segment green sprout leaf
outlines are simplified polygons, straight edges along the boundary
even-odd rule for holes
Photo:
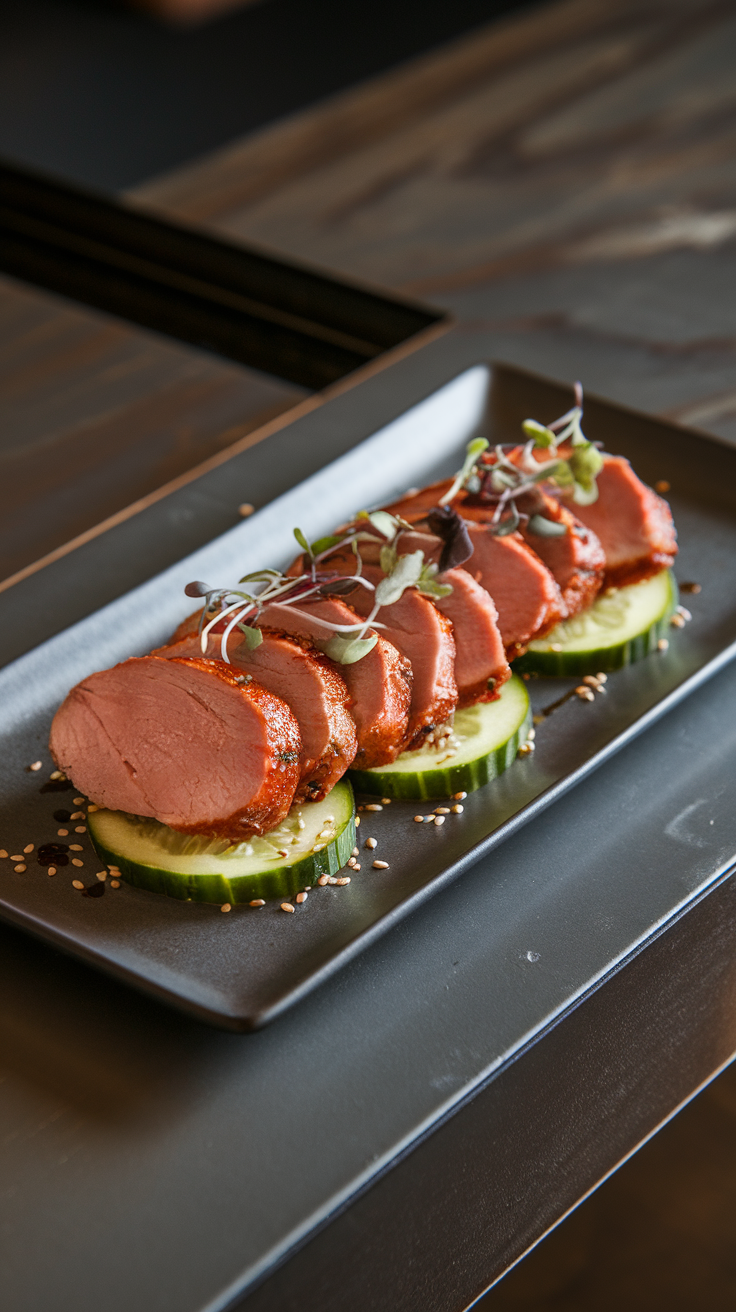
[[[528,531],[536,536],[550,537],[563,536],[568,532],[567,525],[550,520],[541,514],[535,514],[530,517],[528,524]]]
[[[300,528],[294,528],[293,534],[297,542],[304,552],[305,552],[311,557],[312,553],[308,541]]]
[[[339,545],[344,539],[344,535],[332,535],[320,538],[311,544],[311,554],[315,556],[319,555],[333,547]]]
[[[376,588],[375,595],[375,603],[380,607],[392,605],[400,599],[406,589],[416,584],[421,576],[424,565],[424,556],[422,550],[399,557],[394,566],[392,572],[380,581]]]
[[[345,665],[353,664],[360,660],[370,652],[378,641],[378,635],[374,633],[371,637],[363,639],[346,635],[336,634],[324,647],[325,654],[336,662]]]
[[[488,440],[479,437],[470,441],[466,448],[466,457],[461,469],[457,474],[452,485],[439,501],[439,505],[446,505],[455,497],[472,473],[478,457],[489,447]]]
[[[386,544],[381,547],[379,558],[380,568],[385,575],[390,575],[395,567],[398,556],[398,554],[395,546]]]
[[[251,625],[241,624],[238,627],[244,636],[243,642],[241,646],[246,648],[250,652],[260,646],[263,641],[263,635],[260,629]]]
[[[527,437],[533,439],[536,446],[544,448],[553,447],[556,445],[556,436],[552,430],[532,419],[523,420],[522,428]]]
[[[377,511],[368,514],[367,518],[373,527],[384,537],[390,542],[395,539],[399,527],[397,519],[386,511]]]

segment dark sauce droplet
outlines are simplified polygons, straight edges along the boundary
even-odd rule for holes
[[[83,896],[88,897],[101,897],[105,891],[105,882],[99,881],[94,884],[87,886],[83,892]]]
[[[61,808],[53,811],[53,818],[59,822],[66,822],[71,820],[71,812],[65,809]]]
[[[55,792],[68,791],[74,788],[72,781],[68,779],[64,780],[50,780],[43,784],[39,790],[41,794]]]
[[[53,865],[60,866],[65,866],[69,864],[68,849],[68,845],[61,843],[48,843],[39,847],[37,853],[37,860],[40,865],[46,867]]]

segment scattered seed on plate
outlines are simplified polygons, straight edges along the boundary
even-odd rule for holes
[[[57,780],[62,778],[62,772],[58,770],[51,771],[50,778],[52,780]]]
[[[7,859],[8,857],[8,853],[5,849],[1,849],[3,850],[0,850],[0,859]]]
[[[414,821],[418,823],[423,823],[425,818],[423,815],[415,815],[414,817]]]
[[[356,861],[356,862],[352,868],[355,872],[359,872],[361,870],[361,866],[359,862]]]
[[[365,841],[365,847],[370,849],[374,849],[377,845],[377,840],[373,837],[368,837]]]
[[[392,800],[391,798],[384,797],[380,799],[382,805],[390,805]]]
[[[296,901],[298,904],[302,904],[306,901],[308,897],[308,893],[306,891],[298,893],[296,897]]]
[[[47,875],[54,876],[57,872],[57,868],[54,866],[49,866],[47,869]]]
[[[70,820],[75,820],[84,819],[84,811],[76,811],[70,815]]]
[[[77,858],[72,858],[72,864],[76,867],[82,867],[84,863],[81,859]]]
[[[280,905],[280,909],[285,912],[294,913],[295,909],[293,905],[287,902],[285,902]]]
[[[32,763],[28,766],[28,771],[36,772],[42,768],[42,761],[39,760]]]
[[[657,648],[660,652],[666,652],[669,647],[669,641],[663,638],[658,641]]]
[[[323,887],[328,884],[330,879],[329,875],[324,874],[318,879],[318,884]]]
[[[334,879],[335,885],[339,886],[343,886],[348,885],[351,881],[349,876],[345,876]]]
[[[265,905],[265,899],[255,899],[250,901],[249,905],[253,907],[261,907]]]
[[[108,863],[108,870],[112,873],[119,873],[119,867],[113,864]]]
[[[465,800],[467,796],[467,792],[463,791],[459,791],[453,795],[453,799],[457,801],[461,801]]]
[[[355,857],[359,856],[359,849],[357,846],[352,849],[352,856]]]
[[[14,867],[15,873],[24,873],[27,868],[25,864],[19,864]]]
[[[389,869],[389,863],[385,861],[376,860],[373,863],[373,868],[380,869]]]
[[[679,589],[681,593],[691,594],[694,595],[698,594],[702,589],[700,584],[696,582],[684,582],[679,584]]]
[[[222,913],[226,913],[231,912],[232,908],[231,904],[227,902],[221,905],[220,909]]]
[[[81,805],[85,803],[86,799],[83,797],[76,797],[72,799],[74,805]]]
[[[657,480],[654,485],[656,491],[661,494],[665,494],[671,490],[671,485],[669,481],[665,479]]]
[[[460,804],[455,804],[450,810],[455,814],[462,814],[464,810],[463,806]]]
[[[450,809],[446,807],[439,807],[435,809],[435,815],[446,815],[450,813]]]
[[[112,879],[109,886],[116,889],[120,887],[120,881],[116,879]]]
[[[30,843],[25,846],[23,850],[25,855],[34,851],[34,844]]]
[[[72,844],[68,847],[70,851],[80,852],[84,850],[82,844]]]
[[[108,871],[103,871],[101,872],[97,872],[96,877],[98,880],[103,882],[107,880],[108,876]]]
[[[254,506],[249,503],[242,503],[238,508],[238,512],[241,517],[246,518],[250,516],[254,513]]]
[[[679,629],[684,628],[686,622],[683,616],[676,612],[671,615],[669,622],[671,626]]]
[[[589,687],[580,684],[574,691],[577,696],[582,700],[586,700],[591,702],[595,700],[595,695]]]
[[[85,825],[75,826],[74,832],[79,834],[86,833],[87,829]]]
[[[445,822],[445,815],[438,815],[434,817],[434,822],[435,826],[442,826]]]
[[[10,860],[17,862],[21,862],[25,859],[22,853],[18,854],[11,854]]]
[[[383,808],[382,804],[375,803],[377,804],[367,804],[364,809],[368,811],[374,812],[381,811]]]
[[[356,829],[360,826],[361,821],[360,820],[360,816],[356,816],[354,822]]]
[[[91,813],[97,812],[101,808],[95,804],[89,804],[88,808],[88,812]]]
[[[82,881],[76,879],[72,881],[72,886],[76,889],[80,890],[84,889],[84,885]]]
[[[61,828],[57,830],[57,836],[64,837],[68,836],[69,830],[65,828]]]

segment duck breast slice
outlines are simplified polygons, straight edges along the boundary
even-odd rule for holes
[[[551,571],[560,588],[568,619],[591,605],[603,585],[606,560],[602,546],[595,532],[583,524],[578,515],[556,497],[537,489],[530,496],[528,506],[524,497],[517,502],[520,510],[528,512],[531,520],[521,529],[522,537]],[[534,513],[567,529],[564,534],[552,536],[532,531]]]
[[[437,576],[439,582],[452,586],[452,592],[445,597],[434,599],[434,604],[452,623],[456,649],[455,668],[459,708],[496,699],[511,673],[499,627],[497,610],[490,593],[463,568],[452,568]],[[426,561],[438,562],[443,546],[442,540],[429,532],[404,532],[398,539],[398,549],[401,554],[422,550]],[[369,554],[372,550],[371,544],[364,544]]]
[[[457,704],[458,695],[454,672],[455,646],[451,623],[428,598],[409,587],[398,601],[382,609],[376,619],[381,625],[380,633],[410,662],[413,675],[408,727],[403,747],[417,748],[434,726],[444,723],[452,714]],[[357,565],[352,550],[334,552],[325,563],[325,569],[336,573],[353,574]],[[373,607],[373,593],[357,584],[349,599],[358,614],[366,618]],[[384,576],[380,567],[366,562],[362,575],[376,587]]]
[[[403,749],[407,735],[413,675],[410,661],[385,637],[378,633],[375,647],[357,662],[334,667],[346,685],[351,701],[350,712],[356,728],[358,748],[353,764],[356,768],[367,769],[391,763]],[[305,601],[296,601],[293,606],[274,603],[264,608],[260,619],[264,625],[307,638],[318,646],[329,641],[334,632],[333,625],[357,623],[361,618],[347,604],[335,598],[310,598]],[[367,635],[377,633],[371,629]]]
[[[597,477],[598,499],[590,505],[576,507],[576,515],[599,537],[606,559],[605,587],[621,587],[643,580],[673,565],[677,550],[676,532],[669,504],[638,478],[627,459],[619,456],[604,455],[604,465]]]
[[[499,627],[508,658],[512,659],[522,653],[530,640],[549,631],[567,612],[560,588],[552,573],[536,553],[517,532],[502,536],[491,534],[483,523],[468,521],[467,526],[474,553],[462,567],[491,595],[497,611]],[[386,508],[390,513],[399,515],[410,523],[420,524],[450,486],[450,479],[425,488]]]
[[[269,692],[285,702],[297,720],[301,737],[300,776],[294,801],[322,800],[352,763],[357,751],[357,740],[355,726],[349,711],[349,696],[345,684],[327,658],[307,644],[286,635],[263,629],[263,640],[257,648],[250,650],[244,645],[242,633],[236,629],[228,637],[227,654],[235,673],[245,673]],[[167,658],[193,656],[202,649],[196,632],[160,649],[154,655]],[[221,652],[221,633],[211,632],[208,636],[207,656],[218,658]]]
[[[165,659],[153,655],[132,659],[88,677],[70,691],[51,724],[50,749],[56,763],[73,781],[75,786],[98,805],[156,819],[179,831],[221,836],[235,842],[266,832],[281,822],[290,809],[299,778],[300,735],[297,721],[286,704],[254,681],[243,683],[237,671],[223,662],[198,659]]]

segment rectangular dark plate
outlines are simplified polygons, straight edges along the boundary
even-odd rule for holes
[[[83,834],[83,869],[62,868],[50,879],[31,853],[26,873],[15,873],[10,861],[0,860],[0,916],[130,983],[216,1024],[242,1030],[261,1026],[339,970],[340,966],[572,786],[736,655],[736,598],[732,563],[736,549],[736,451],[719,441],[588,397],[585,426],[589,436],[630,457],[648,483],[667,478],[680,537],[679,579],[700,582],[703,592],[687,600],[694,619],[684,630],[673,630],[669,650],[609,677],[607,694],[588,704],[573,698],[538,728],[536,754],[516,762],[502,778],[468,798],[462,816],[450,816],[442,829],[413,823],[418,804],[393,804],[379,813],[364,812],[361,839],[374,835],[390,869],[375,871],[368,859],[348,887],[316,889],[295,915],[287,916],[274,903],[256,912],[244,907],[224,916],[218,908],[178,902],[123,886],[92,899],[72,890],[73,876],[93,886],[97,863]],[[365,505],[374,504],[456,468],[465,442],[481,430],[498,439],[515,438],[520,420],[529,415],[549,421],[569,405],[570,390],[509,367],[477,365],[310,478],[185,560],[25,655],[0,673],[2,723],[0,846],[12,854],[56,838],[53,809],[67,805],[74,792],[39,793],[52,768],[46,744],[51,716],[69,688],[88,673],[162,643],[190,608],[182,588],[192,577],[230,585],[248,568],[285,562],[293,555],[292,525],[314,538]],[[571,683],[539,679],[529,684],[536,707],[548,705]],[[44,763],[39,773],[26,769],[37,758]]]

